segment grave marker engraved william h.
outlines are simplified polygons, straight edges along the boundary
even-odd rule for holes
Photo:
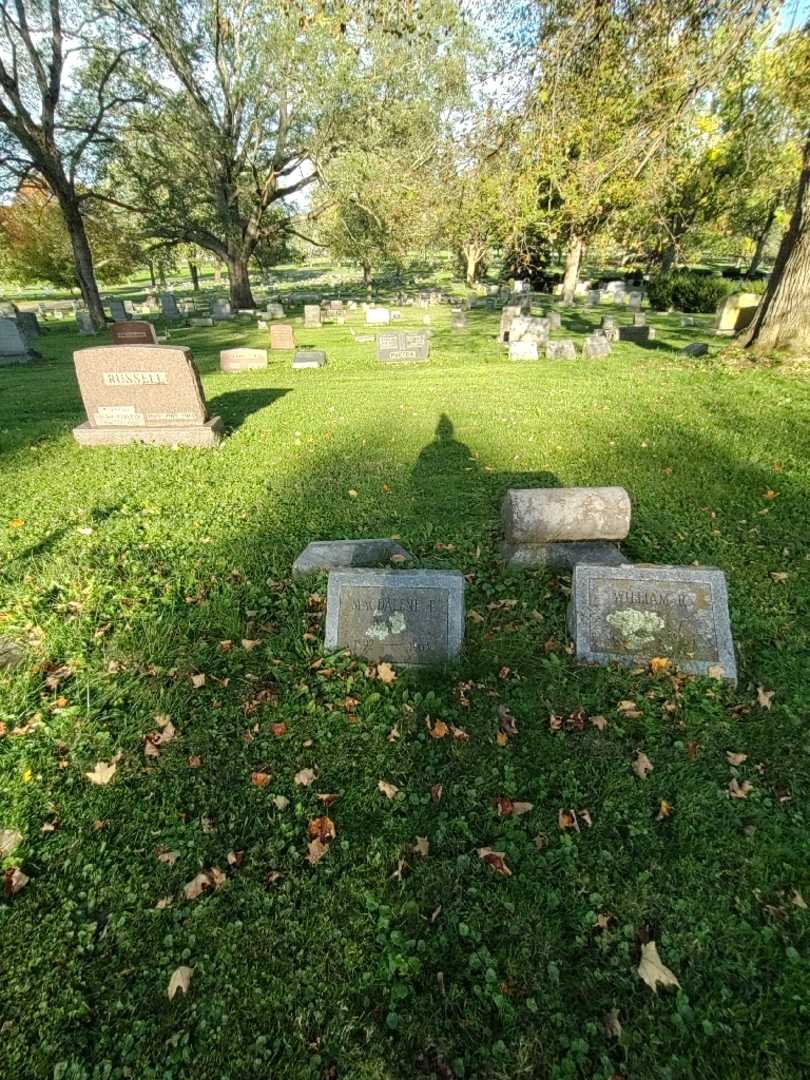
[[[222,422],[219,417],[209,418],[200,380],[189,349],[181,347],[128,345],[82,349],[73,354],[81,396],[88,416],[87,422],[74,429],[74,437],[82,446],[121,445],[136,441],[165,445],[216,446],[222,436]]]

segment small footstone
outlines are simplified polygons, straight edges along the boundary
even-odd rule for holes
[[[393,558],[398,563],[412,560],[413,556],[401,545],[395,541],[384,539],[362,539],[358,540],[315,541],[309,544],[293,563],[293,576],[300,576],[321,571],[327,571],[355,567],[378,567],[391,565]]]
[[[576,349],[573,341],[569,339],[555,341],[549,341],[546,346],[546,358],[552,360],[576,360]]]
[[[708,354],[708,346],[704,343],[691,343],[681,350],[680,351],[681,355],[689,357],[699,357]]]
[[[267,350],[263,349],[249,348],[244,347],[220,351],[220,368],[223,372],[234,373],[249,370],[262,369],[266,368],[268,363]]]
[[[512,545],[505,543],[502,548],[502,556],[509,569],[523,569],[546,568],[552,570],[572,571],[575,566],[581,563],[600,566],[613,566],[626,565],[628,561],[615,544],[603,541],[573,541],[535,544]]]
[[[459,571],[419,570],[414,571],[356,569],[332,571],[329,575],[325,637],[326,651],[346,648],[372,662],[388,661],[401,665],[438,665],[456,657],[460,651],[464,632],[464,575]]]
[[[319,368],[323,367],[326,363],[326,353],[321,350],[299,350],[295,353],[292,365],[294,369]]]
[[[580,661],[605,665],[614,662],[629,666],[648,663],[653,658],[668,658],[677,669],[690,674],[706,675],[736,683],[737,675],[729,617],[725,575],[717,568],[665,566],[633,566],[609,567],[580,564],[574,567],[568,621],[577,656]]]
[[[584,339],[582,352],[583,358],[598,359],[602,359],[607,358],[610,354],[610,343],[607,337],[603,334],[594,334],[588,336]]]

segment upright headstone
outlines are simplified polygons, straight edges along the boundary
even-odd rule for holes
[[[207,447],[218,445],[222,434],[222,422],[219,417],[209,418],[199,376],[190,351],[186,348],[154,345],[92,347],[74,352],[74,362],[80,391],[88,419],[72,433],[82,446],[119,445],[139,441],[153,444]]]
[[[15,318],[0,318],[0,364],[24,363],[28,361],[30,353],[29,343],[24,337]]]
[[[389,309],[378,307],[369,307],[366,312],[366,323],[369,325],[386,325],[390,324],[391,318],[391,313]]]
[[[721,335],[731,335],[735,334],[749,325],[753,318],[761,298],[758,294],[750,293],[741,293],[728,296],[718,304],[716,315],[716,334]]]
[[[308,304],[304,306],[304,324],[306,328],[319,328],[321,325],[321,312],[320,305],[312,305]]]
[[[293,369],[322,368],[326,363],[326,355],[325,351],[319,350],[302,350],[300,349],[295,352],[292,364]]]
[[[639,310],[635,310],[633,313],[633,326],[647,326],[646,315],[643,311]]]
[[[441,664],[456,657],[460,651],[464,633],[464,577],[460,571],[421,570],[416,571],[356,569],[331,571],[328,584],[325,647],[328,652],[343,648],[372,662],[386,661],[404,665],[430,665]]]
[[[168,320],[176,320],[182,318],[181,313],[178,308],[175,296],[171,293],[161,293],[159,298],[160,300],[161,311],[164,317]]]
[[[17,324],[24,338],[30,341],[34,340],[40,336],[40,327],[35,312],[19,311],[16,317]]]
[[[111,314],[114,322],[122,322],[129,319],[130,315],[122,301],[118,299],[111,299],[109,303]]]
[[[267,303],[266,313],[270,315],[271,319],[284,318],[285,316],[285,311],[283,306],[279,303],[275,302]]]
[[[249,370],[265,369],[268,363],[267,350],[263,349],[241,347],[220,351],[220,368],[223,372],[234,373]]]
[[[656,658],[666,658],[685,673],[710,676],[736,683],[737,675],[729,617],[725,576],[719,569],[698,567],[652,566],[599,567],[581,564],[574,568],[569,616],[569,631],[574,641],[577,658],[586,663],[607,664],[613,662],[634,667]]]
[[[650,340],[651,334],[651,329],[647,324],[640,326],[623,326],[619,327],[619,341],[629,341],[638,344],[645,344]]]
[[[596,359],[600,359],[607,358],[610,354],[610,342],[605,334],[596,333],[586,337],[583,343],[582,354],[583,358]]]
[[[111,332],[114,345],[153,345],[158,344],[154,326],[150,322],[132,320],[128,322],[117,322],[112,325]]]
[[[289,350],[295,348],[295,340],[293,328],[290,324],[278,323],[273,323],[270,327],[270,346],[271,350]]]
[[[628,295],[628,303],[631,308],[638,310],[641,308],[643,300],[643,293],[639,291],[630,291]]]
[[[574,341],[570,339],[561,339],[563,340],[550,341],[546,344],[545,351],[546,358],[552,360],[576,360],[576,351]]]
[[[85,311],[76,311],[76,319],[80,335],[85,335],[94,336],[97,332],[89,313]]]
[[[551,309],[548,314],[549,326],[550,330],[561,330],[561,317],[559,311]]]
[[[233,316],[231,305],[229,301],[222,298],[214,298],[211,312],[212,318],[216,321],[225,321],[231,319]]]
[[[378,360],[383,363],[424,362],[429,359],[430,343],[427,331],[393,331],[380,333],[377,337],[377,352]]]
[[[539,356],[537,341],[529,340],[509,341],[509,356],[512,361],[538,360]]]

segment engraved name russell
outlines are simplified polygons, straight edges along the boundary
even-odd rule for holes
[[[433,599],[409,598],[400,596],[392,598],[381,597],[376,600],[367,600],[351,599],[350,610],[357,612],[383,613],[387,612],[400,611],[417,612],[421,611],[431,614],[439,610],[438,604]]]
[[[110,386],[164,384],[168,383],[166,371],[134,371],[132,372],[106,372],[102,373],[103,384]]]

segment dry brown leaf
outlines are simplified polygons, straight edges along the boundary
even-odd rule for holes
[[[445,737],[450,733],[450,729],[446,723],[441,720],[437,720],[432,728],[428,728],[430,736],[435,739],[440,739]]]
[[[284,722],[279,722],[271,724],[271,732],[275,737],[279,737],[283,735],[287,732],[287,724]]]
[[[671,815],[674,808],[668,801],[662,799],[660,802],[660,807],[657,815],[656,820],[660,821],[665,819]]]
[[[465,742],[469,742],[469,736],[466,731],[451,724],[450,727],[450,731],[454,739]]]
[[[672,665],[672,661],[670,659],[662,657],[652,657],[649,663],[650,670],[652,674],[657,674],[665,672],[671,669]]]
[[[387,737],[388,742],[392,743],[400,738],[400,733],[397,726],[393,726],[390,730]]]
[[[688,759],[692,761],[696,760],[700,746],[700,744],[695,740],[690,740],[686,745]]]
[[[733,766],[738,766],[744,763],[748,759],[748,755],[744,753],[727,752],[726,755],[728,763]]]
[[[315,797],[327,807],[333,804],[339,797],[337,793],[317,793]]]
[[[169,1000],[173,1000],[178,991],[182,991],[184,995],[188,993],[190,982],[194,969],[187,966],[179,966],[173,973],[169,981],[167,992]]]
[[[173,897],[169,896],[158,900],[155,906],[155,909],[162,910],[172,906],[173,901]]]
[[[511,799],[504,797],[498,797],[494,801],[499,817],[512,816],[518,816],[530,812],[533,808],[533,804],[529,802],[512,801]]]
[[[438,803],[442,799],[443,793],[443,784],[434,784],[431,788],[431,795],[433,803]]]
[[[226,875],[217,867],[213,867],[208,870],[204,870],[199,873],[189,882],[184,887],[184,894],[187,900],[195,900],[206,890],[222,887],[226,880]]]
[[[396,673],[391,664],[385,662],[377,664],[376,671],[376,677],[384,683],[384,684],[389,685],[395,681],[396,677]]]
[[[117,771],[117,765],[115,760],[108,763],[98,761],[92,771],[84,774],[87,779],[92,783],[96,785],[108,785]]]
[[[496,735],[496,742],[498,746],[503,747],[507,746],[509,741],[508,736],[505,732],[499,731]]]
[[[277,809],[282,810],[280,811],[286,810],[289,805],[289,799],[281,795],[273,796],[273,802]]]
[[[226,859],[230,866],[236,867],[240,866],[244,860],[245,854],[244,850],[237,851],[233,850],[227,852]]]
[[[187,761],[188,767],[193,768],[198,768],[202,766],[202,759],[197,755],[190,755]]]
[[[146,757],[159,758],[160,754],[159,747],[153,742],[149,735],[144,737],[144,753]]]
[[[180,853],[176,851],[171,851],[164,848],[158,848],[156,851],[156,856],[159,861],[172,867],[179,857]]]
[[[798,890],[794,890],[791,899],[791,903],[795,906],[803,910],[807,910],[808,906],[800,892]]]
[[[757,687],[757,701],[758,705],[767,710],[771,710],[772,700],[775,695],[775,691],[766,689],[761,685]]]
[[[573,828],[576,832],[580,831],[576,813],[573,809],[569,810],[560,809],[558,813],[558,828],[563,831]]]
[[[190,676],[191,681],[193,688],[198,689],[204,687],[206,683],[206,678],[205,674],[199,673]]]
[[[623,1028],[619,1018],[619,1013],[617,1009],[612,1009],[606,1013],[603,1019],[603,1027],[605,1032],[608,1037],[615,1038],[620,1038],[623,1032]]]
[[[328,844],[336,835],[334,823],[328,816],[324,815],[310,821],[308,827],[308,833],[311,839],[318,839],[324,844]]]
[[[641,960],[637,971],[642,980],[656,993],[658,985],[680,987],[678,980],[672,971],[662,964],[657,950],[656,941],[651,941],[641,946]]]
[[[500,722],[500,727],[501,731],[508,735],[518,735],[518,730],[516,720],[505,705],[502,704],[498,706],[498,714]]]
[[[16,849],[23,840],[23,836],[19,831],[12,829],[5,829],[0,831],[0,859],[6,858]]]
[[[499,874],[503,876],[511,876],[512,872],[507,865],[505,861],[505,853],[483,847],[478,849],[479,857],[489,865],[494,870]]]
[[[590,717],[590,723],[597,728],[600,732],[604,731],[607,725],[607,720],[605,716],[601,715],[598,715]]]
[[[246,651],[252,651],[260,644],[260,640],[242,639],[241,642],[242,648]]]
[[[428,856],[430,843],[426,837],[417,836],[412,848],[413,852],[424,858]]]
[[[30,879],[24,872],[17,867],[10,867],[5,871],[4,878],[4,892],[6,897],[12,897],[18,894],[28,883]]]
[[[316,838],[309,842],[308,847],[307,861],[312,865],[317,864],[329,850],[329,845],[323,843],[320,839]]]
[[[635,774],[641,779],[645,779],[647,775],[653,768],[653,764],[643,751],[639,751],[636,758],[632,763],[631,767]]]
[[[253,786],[262,787],[269,785],[271,778],[269,773],[262,771],[255,771],[251,773],[251,783]]]
[[[642,714],[635,701],[629,700],[621,700],[617,705],[617,710],[624,716],[630,719],[634,719],[639,718]]]
[[[305,768],[296,773],[294,779],[295,784],[302,786],[309,786],[318,778],[319,772],[316,766],[315,768]]]
[[[386,796],[389,800],[393,800],[399,791],[398,787],[384,780],[378,780],[378,790]]]
[[[741,785],[735,777],[731,781],[727,790],[727,795],[736,799],[745,799],[754,788],[750,781],[744,780]]]

